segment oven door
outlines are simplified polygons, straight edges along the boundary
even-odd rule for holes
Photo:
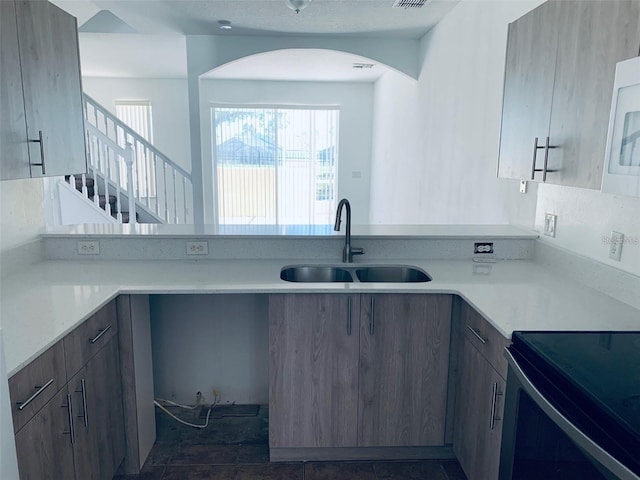
[[[558,480],[586,480],[640,480],[640,477],[592,440],[589,436],[574,425],[541,391],[536,385],[544,381],[539,372],[529,367],[525,358],[505,349],[505,354],[509,362],[509,368],[506,389],[499,480],[529,480],[533,479]]]

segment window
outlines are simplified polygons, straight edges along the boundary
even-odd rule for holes
[[[336,205],[335,199],[338,158],[338,133],[339,111],[337,107],[278,107],[260,108],[220,106],[214,106],[211,110],[212,116],[218,224],[332,224]]]
[[[142,137],[150,143],[153,143],[152,112],[151,101],[125,100],[115,100],[116,116]]]

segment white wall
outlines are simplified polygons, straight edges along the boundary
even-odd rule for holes
[[[83,90],[115,115],[115,100],[148,100],[152,103],[153,140],[154,146],[187,171],[191,171],[191,163],[187,79],[137,78],[111,78],[83,77]]]
[[[542,240],[551,244],[599,261],[628,272],[640,276],[640,198],[606,194],[596,190],[550,185],[540,185],[539,190],[535,226],[540,233],[544,230],[544,219],[545,213],[557,214],[556,237],[542,237]],[[609,245],[606,240],[610,235],[612,230],[624,233],[626,242],[623,244],[621,262],[608,259]]]
[[[339,154],[338,181],[339,186],[338,197],[348,197],[352,205],[353,223],[368,223],[369,211],[369,174],[372,145],[373,83],[304,82],[202,80],[200,92],[202,136],[205,183],[205,199],[208,205],[213,205],[211,143],[211,127],[210,104],[215,102],[256,105],[340,105]],[[212,212],[208,211],[207,223],[212,221]],[[360,178],[354,178],[354,172],[360,172]]]
[[[0,252],[32,242],[37,241],[39,232],[45,225],[43,201],[43,179],[28,179],[24,180],[0,181]]]
[[[370,223],[502,224],[509,223],[533,227],[537,187],[530,185],[529,194],[519,194],[517,181],[496,179],[507,28],[507,24],[542,2],[476,1],[460,2],[422,41],[423,64],[417,87],[412,87],[410,80],[385,76],[376,83],[376,121],[374,135]],[[377,194],[385,188],[389,195]]]
[[[155,392],[157,397],[190,404],[194,403],[196,392],[201,391],[208,402],[212,400],[214,387],[220,391],[223,403],[268,403],[268,333],[267,298],[263,295],[150,295],[152,348]]]

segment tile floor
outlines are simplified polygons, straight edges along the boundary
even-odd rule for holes
[[[266,407],[261,407],[256,416],[212,418],[207,428],[199,430],[183,426],[156,409],[157,440],[139,476],[116,476],[115,480],[348,480],[467,480],[457,461],[409,461],[269,463],[268,436],[268,413]],[[193,423],[203,423],[197,412],[182,412],[178,416]]]

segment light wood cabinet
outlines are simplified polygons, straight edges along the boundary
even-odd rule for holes
[[[640,52],[640,3],[636,1],[594,2],[550,0],[511,24],[508,34],[498,174],[502,177],[530,180],[533,172],[537,181],[589,188],[600,188],[613,83],[616,62],[637,56]],[[544,170],[546,155],[547,159],[546,176]],[[538,149],[533,143],[538,137]]]
[[[16,434],[16,448],[18,455],[18,466],[21,480],[71,480],[75,478],[72,442],[69,423],[74,411],[69,412],[68,393],[66,385]]]
[[[453,444],[455,454],[466,475],[469,480],[495,480],[498,476],[502,427],[502,415],[504,407],[504,396],[506,381],[494,368],[492,353],[497,350],[491,344],[501,347],[507,340],[494,331],[485,336],[464,333],[459,352],[456,392],[455,417]],[[483,331],[487,333],[488,327],[485,320],[466,304],[462,308],[462,321],[460,326],[468,331],[469,322],[482,326]],[[500,342],[494,341],[502,337]]]
[[[77,479],[110,480],[124,457],[124,429],[119,372],[119,364],[117,339],[112,339],[69,381],[69,389],[75,411],[75,427],[74,462]]]
[[[269,296],[270,334],[270,447],[275,448],[333,447],[386,447],[444,445],[451,305],[451,297],[447,295],[417,295],[389,294],[367,295],[290,294]]]
[[[0,180],[10,179],[61,175],[86,171],[83,109],[76,19],[51,3],[44,1],[4,0],[0,2],[2,29],[2,70],[0,74],[2,109],[0,113],[1,144],[0,149]]]
[[[326,447],[340,447],[355,446],[357,442],[358,369],[359,349],[359,295],[288,294],[284,295],[272,295],[269,300],[269,352],[270,358],[269,431],[270,447],[275,448]]]
[[[362,295],[360,330],[360,362],[358,423],[359,429],[358,446],[416,446],[444,444],[445,418],[449,356],[451,297],[447,295],[378,294],[374,295]]]
[[[21,393],[22,385],[50,376],[54,379],[50,386],[31,401],[24,410],[31,414],[30,418],[17,417],[22,421],[16,429],[16,445],[20,479],[110,480],[124,459],[125,441],[118,343],[118,338],[113,336],[87,354],[88,350],[72,348],[82,340],[89,345],[96,337],[85,335],[94,325],[107,319],[116,326],[115,302],[111,302],[46,352],[10,379],[10,392],[13,399]],[[65,366],[75,365],[74,359],[82,358],[86,360],[69,375],[76,374],[67,382],[65,377],[61,382],[50,371],[65,370]],[[106,332],[101,338],[106,338]]]

